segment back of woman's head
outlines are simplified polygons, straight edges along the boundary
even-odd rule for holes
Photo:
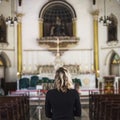
[[[67,92],[67,90],[74,88],[73,87],[71,76],[67,69],[63,67],[59,67],[61,68],[57,69],[55,76],[55,87],[56,87],[58,91]]]

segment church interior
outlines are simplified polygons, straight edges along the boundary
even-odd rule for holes
[[[44,114],[44,104],[46,91],[54,88],[54,78],[55,72],[58,68],[63,66],[69,70],[73,81],[74,87],[79,90],[82,107],[82,117],[75,120],[120,120],[120,0],[49,0],[0,0],[0,116],[1,120],[48,120]],[[17,110],[19,106],[19,110]]]

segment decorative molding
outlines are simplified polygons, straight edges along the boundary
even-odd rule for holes
[[[70,48],[72,49],[66,48],[60,48],[60,51],[68,51],[66,50],[73,51],[92,51],[94,49],[90,48],[85,49],[81,49],[75,48],[77,49],[73,48],[75,49]],[[28,52],[32,51],[31,52],[37,51],[35,52],[40,51],[47,51],[48,53],[48,49],[50,51],[56,51],[56,48],[48,48],[47,50],[45,49],[24,49],[23,51]]]
[[[46,73],[51,74],[49,73],[53,74],[55,71],[55,66],[53,65],[39,65],[37,70],[39,74],[44,74]],[[68,69],[70,73],[74,74],[78,74],[82,71],[80,71],[80,66],[78,65],[74,65],[71,64],[67,65],[63,65],[64,67]]]
[[[57,38],[59,38],[60,44],[59,42],[60,47],[65,47],[69,45],[73,45],[78,43],[80,39],[77,37],[76,37],[62,36],[60,37],[43,37],[39,39],[37,39],[37,41],[39,44],[40,45],[48,45],[50,47],[56,47],[57,45]]]
[[[23,66],[22,76],[23,75],[36,75],[34,74],[38,75],[36,74],[45,75],[49,75],[53,76],[54,72],[55,74],[56,68],[56,64],[52,63],[50,64],[43,65],[39,64],[41,65],[31,66],[32,65],[27,66]],[[73,75],[88,74],[95,74],[95,72],[93,68],[93,64],[90,69],[88,66],[83,67],[81,64],[64,64],[64,62],[62,66],[68,69],[71,74]]]
[[[98,20],[99,12],[99,10],[97,9],[91,12],[91,13],[93,16],[94,20]]]

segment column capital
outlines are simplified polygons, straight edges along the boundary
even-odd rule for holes
[[[43,22],[45,20],[42,18],[37,19],[40,21],[38,22]]]
[[[21,22],[22,21],[22,17],[25,15],[22,13],[17,13],[16,15],[18,19],[18,22]]]
[[[77,21],[77,18],[73,18],[72,21]]]
[[[99,15],[99,10],[98,9],[91,12],[91,14],[92,14],[94,19],[97,20]]]

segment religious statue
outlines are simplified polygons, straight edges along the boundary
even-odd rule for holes
[[[65,34],[65,29],[64,22],[63,24],[60,18],[60,17],[57,16],[56,19],[56,21],[54,25],[53,24],[50,31],[50,35],[53,36],[64,36]]]
[[[0,42],[5,42],[6,40],[6,27],[4,21],[3,16],[0,16]]]

